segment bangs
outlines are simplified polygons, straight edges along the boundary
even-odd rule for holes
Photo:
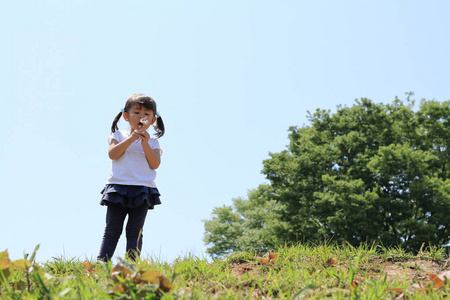
[[[144,107],[145,109],[152,110],[155,114],[157,110],[156,107],[156,102],[150,97],[146,95],[133,95],[133,96],[129,98],[126,104],[125,110],[127,111],[136,104],[139,108]]]

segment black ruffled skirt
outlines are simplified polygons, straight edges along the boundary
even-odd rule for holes
[[[153,209],[155,205],[161,205],[160,194],[157,188],[153,188],[142,186],[121,185],[117,184],[107,184],[101,192],[102,196],[100,203],[101,205],[106,206],[110,203],[114,203],[119,204],[126,208],[135,208],[140,206],[145,203],[148,203],[149,209]]]

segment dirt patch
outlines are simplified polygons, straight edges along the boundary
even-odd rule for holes
[[[403,261],[390,261],[384,262],[381,260],[377,261],[381,268],[381,272],[377,274],[375,272],[371,272],[373,277],[386,276],[387,280],[404,280],[409,283],[414,282],[420,282],[429,280],[428,274],[438,275],[446,271],[450,271],[450,266],[448,265],[448,261],[442,262],[438,262],[430,260],[425,260],[418,258],[414,258]]]
[[[243,276],[244,274],[248,273],[253,274],[257,272],[257,269],[255,268],[255,264],[249,263],[241,263],[239,264],[233,264],[231,267],[231,273],[235,276],[239,278]]]
[[[440,275],[441,274],[450,272],[450,261],[439,261],[426,260],[419,258],[412,258],[412,259],[397,261],[387,261],[380,259],[373,260],[367,268],[369,276],[373,278],[382,278],[386,275],[386,280],[402,281],[404,280],[409,283],[420,282],[425,282],[430,280],[428,274]],[[230,270],[233,275],[239,278],[245,274],[254,275],[260,271],[260,266],[254,263],[237,263],[230,266]]]

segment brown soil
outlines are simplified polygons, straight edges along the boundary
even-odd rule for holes
[[[445,276],[449,277],[450,268],[449,261],[438,261],[426,260],[419,258],[414,258],[409,260],[394,262],[389,262],[391,261],[384,262],[380,259],[378,263],[381,269],[381,276],[387,275],[387,280],[404,280],[409,283],[420,282],[422,283],[430,281],[428,274],[437,275],[441,277]],[[373,277],[380,277],[380,271],[377,276],[374,271]]]
[[[396,261],[386,261],[379,259],[372,261],[366,270],[372,278],[381,278],[386,276],[386,280],[405,281],[412,284],[418,282],[424,283],[430,281],[428,274],[433,274],[441,277],[445,276],[450,279],[450,261],[438,261],[426,260],[419,258],[413,258],[408,260]],[[247,273],[251,275],[260,272],[260,265],[253,263],[239,263],[231,265],[231,272],[235,277],[240,277]],[[334,266],[344,268],[343,266]]]

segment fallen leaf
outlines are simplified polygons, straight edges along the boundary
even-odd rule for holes
[[[259,260],[264,264],[268,264],[268,259],[266,258],[258,257]]]
[[[123,279],[127,278],[131,276],[131,271],[127,268],[121,265],[117,265],[112,269],[111,273],[111,277],[115,283],[116,282],[119,281],[117,277],[121,277]]]
[[[160,274],[150,271],[145,271],[140,274],[140,280],[143,281],[150,283],[156,284],[160,284],[160,278],[159,280]]]
[[[399,288],[388,288],[384,290],[391,291],[392,291],[399,295],[404,293],[404,290]]]
[[[112,270],[112,272],[117,273],[117,272],[121,274],[123,278],[127,277],[131,274],[131,270],[121,265],[116,265]]]
[[[117,283],[119,284],[115,284],[113,288],[113,291],[117,293],[122,293],[128,290],[128,288],[126,284],[122,283]]]
[[[359,284],[364,282],[364,279],[362,278],[355,278],[357,279],[353,280],[352,285],[352,287],[355,287],[359,285]]]
[[[327,258],[324,262],[323,260],[323,265],[326,267],[328,267],[332,265],[335,265],[336,263],[336,261],[332,258]]]
[[[278,256],[279,255],[275,253],[271,253],[270,255],[269,253],[269,260],[273,260],[277,258]]]
[[[437,275],[432,274],[428,273],[427,274],[429,278],[430,278],[434,285],[435,290],[436,289],[440,289],[443,285],[445,282],[445,280],[443,280]]]
[[[21,260],[12,261],[11,264],[12,268],[16,270],[26,271],[32,266],[31,262],[25,259],[19,259]]]
[[[88,262],[81,263],[81,265],[83,265],[87,271],[92,271],[94,268],[91,262],[88,261]]]
[[[159,289],[166,293],[170,291],[174,286],[172,282],[164,276],[162,275],[160,275],[159,278],[160,286],[159,284]]]
[[[395,288],[388,288],[384,290],[391,291],[392,291],[396,293],[397,297],[394,299],[404,299],[408,296],[407,295],[403,289]]]
[[[5,251],[1,252],[0,253],[0,261],[3,260],[9,260],[9,256],[7,248]]]
[[[4,260],[0,260],[0,270],[5,270],[10,268],[10,260],[8,259],[2,259]]]

